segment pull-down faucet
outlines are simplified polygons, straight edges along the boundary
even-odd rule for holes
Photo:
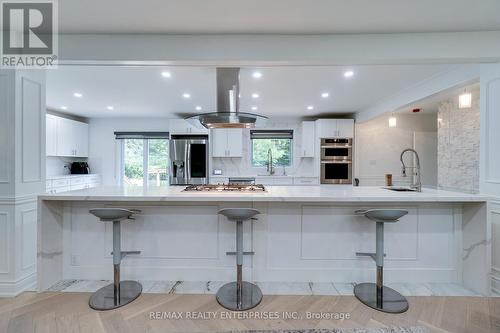
[[[273,163],[272,150],[270,149],[268,150],[267,163],[267,172],[270,174],[268,175],[273,175],[275,173]]]
[[[411,187],[415,189],[417,190],[415,191],[421,192],[422,190],[421,178],[420,169],[420,163],[419,156],[416,150],[410,148],[406,148],[408,149],[403,150],[400,156],[400,160],[402,164],[402,177],[407,177],[406,170],[408,168],[416,169],[412,176],[416,176],[416,180],[412,183]],[[406,152],[410,152],[414,153],[415,157],[415,161],[416,165],[412,167],[407,167],[404,162],[403,160],[403,156]]]

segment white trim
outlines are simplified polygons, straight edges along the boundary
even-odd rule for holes
[[[30,195],[18,196],[14,197],[6,196],[0,196],[0,205],[16,205],[27,204],[36,202],[38,198],[38,194],[32,194]],[[39,193],[42,194],[44,193]]]
[[[37,276],[36,271],[26,276],[17,280],[11,281],[4,281],[0,282],[0,297],[14,297],[25,291],[32,290],[36,290],[37,280]]]

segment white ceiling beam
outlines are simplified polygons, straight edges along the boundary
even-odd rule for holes
[[[363,110],[359,111],[356,115],[356,122],[364,122],[372,119],[385,113],[395,111],[400,108],[449,89],[466,84],[478,79],[480,75],[480,66],[476,64],[459,65],[451,70],[441,73],[398,93],[392,97]]]
[[[500,31],[484,32],[436,33],[340,35],[106,35],[78,34],[60,35],[59,61],[63,64],[111,64],[208,65],[350,65],[436,63],[457,63],[500,62]]]

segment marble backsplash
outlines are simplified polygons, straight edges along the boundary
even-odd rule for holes
[[[438,114],[438,186],[442,189],[472,193],[479,193],[480,125],[479,86],[475,85],[467,88],[472,94],[472,107],[465,109],[459,109],[458,104],[458,96],[442,103],[439,107]]]
[[[313,158],[300,158],[296,152],[302,151],[302,143],[301,122],[293,120],[278,120],[276,121],[269,121],[266,129],[282,129],[293,130],[293,148],[292,153],[293,159],[292,166],[284,168],[280,167],[275,167],[275,175],[283,175],[284,171],[288,175],[300,176],[307,177],[318,176],[319,172],[319,165],[317,159]],[[266,168],[259,168],[251,166],[251,149],[250,130],[245,129],[243,132],[243,157],[239,158],[212,158],[211,163],[211,170],[216,169],[221,169],[224,176],[232,176],[247,177],[266,174]]]

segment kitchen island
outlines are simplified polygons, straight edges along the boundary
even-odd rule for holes
[[[138,187],[104,187],[39,196],[38,251],[38,290],[45,290],[62,279],[109,279],[111,275],[111,225],[99,221],[87,211],[93,207],[118,207],[141,210],[134,221],[122,222],[122,249],[143,251],[140,255],[127,257],[122,264],[122,275],[128,279],[144,280],[229,281],[234,279],[234,256],[228,256],[225,252],[234,251],[235,224],[218,215],[218,209],[233,207],[252,207],[259,210],[258,221],[244,223],[244,251],[254,251],[256,255],[244,257],[244,277],[253,281],[314,282],[332,282],[373,281],[376,267],[369,258],[355,256],[355,252],[373,252],[375,245],[375,225],[364,217],[354,214],[354,210],[372,208],[402,208],[410,212],[397,223],[386,226],[386,281],[420,283],[434,282],[459,283],[483,295],[490,295],[491,229],[487,213],[488,197],[484,196],[427,189],[420,192],[395,192],[375,187],[328,186],[267,186],[265,192],[185,192],[183,187],[142,188]]]

